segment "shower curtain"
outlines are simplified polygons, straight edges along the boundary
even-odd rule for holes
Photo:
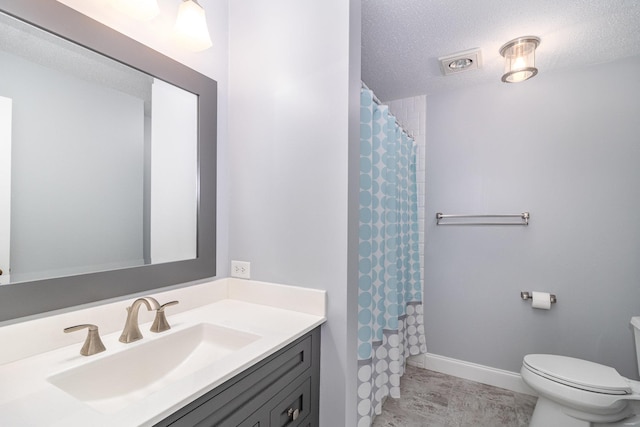
[[[371,91],[365,88],[361,90],[360,186],[358,338],[358,427],[369,427],[375,415],[381,413],[383,400],[388,396],[400,398],[400,377],[404,374],[406,357],[426,352],[422,308],[421,276],[419,251],[415,143],[396,123],[395,117],[390,114],[387,106],[377,104]]]

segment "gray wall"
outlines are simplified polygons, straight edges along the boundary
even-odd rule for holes
[[[356,369],[356,333],[357,251],[357,181],[359,136],[360,2],[339,0],[316,2],[293,0],[264,1],[260,0],[235,0],[230,3],[230,45],[229,152],[231,163],[229,250],[231,260],[251,261],[251,278],[328,290],[328,321],[322,328],[320,423],[327,427],[356,425]]]
[[[517,372],[526,353],[553,353],[583,358],[615,367],[622,375],[638,378],[630,317],[640,314],[640,122],[640,57],[614,63],[552,74],[541,70],[537,77],[522,84],[508,85],[499,82],[463,91],[427,97],[425,308],[428,352]],[[435,213],[516,213],[531,211],[530,227],[435,227]],[[557,294],[559,300],[550,311],[536,310],[519,298],[519,291],[541,290]]]
[[[0,94],[13,99],[11,262],[12,282],[41,277],[51,277],[132,265],[143,264],[142,211],[143,181],[143,100],[72,77],[42,66],[30,63],[12,55],[1,53]]]

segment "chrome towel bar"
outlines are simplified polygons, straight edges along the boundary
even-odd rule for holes
[[[524,212],[520,214],[498,214],[476,215],[462,214],[464,215],[456,214],[448,214],[436,213],[437,225],[523,225],[525,226],[529,224],[530,215],[529,212]],[[511,218],[520,220],[519,222],[501,221],[504,218]],[[467,219],[472,219],[474,218],[482,218],[486,220],[482,221],[474,221],[468,222]],[[449,222],[442,222],[442,221],[452,220]]]

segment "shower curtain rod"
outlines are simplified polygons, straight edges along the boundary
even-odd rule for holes
[[[373,91],[362,81],[361,82],[361,87],[365,89],[370,91],[372,93],[373,101],[378,105],[387,105],[380,101],[377,97]],[[394,115],[395,122],[403,132],[415,142],[415,138],[410,131],[407,130],[398,120]]]
[[[362,81],[361,80],[361,85],[363,88],[372,92],[373,99],[375,103],[379,105],[383,105],[385,104],[381,101],[379,99],[371,89]]]

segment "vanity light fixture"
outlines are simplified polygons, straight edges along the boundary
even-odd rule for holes
[[[157,0],[112,0],[111,5],[119,11],[128,15],[137,20],[148,21],[156,17],[159,13],[159,8]]]
[[[511,83],[521,82],[533,77],[539,72],[535,65],[535,51],[540,43],[540,38],[533,36],[525,36],[517,38],[506,43],[500,48],[499,52],[505,59],[504,73],[501,79],[502,82]]]
[[[212,42],[210,37],[206,20],[204,8],[199,4],[197,0],[182,0],[178,12],[173,31],[176,39],[181,45],[190,50],[195,51],[202,51],[212,46]],[[148,21],[156,17],[160,12],[157,0],[111,0],[111,4],[114,8],[136,20],[144,21]]]
[[[179,41],[188,49],[194,51],[202,51],[212,46],[212,42],[209,33],[204,10],[197,0],[183,0],[180,6],[178,14],[174,28],[174,32]]]

